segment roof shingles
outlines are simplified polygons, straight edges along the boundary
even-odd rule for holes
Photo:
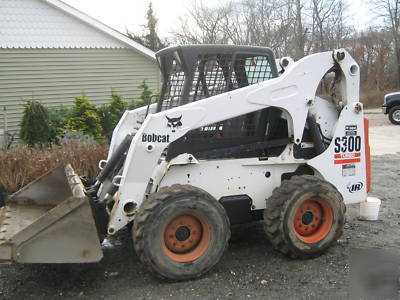
[[[132,48],[150,58],[155,59],[154,52],[130,39],[121,33],[107,26],[59,0],[0,0],[0,48]]]

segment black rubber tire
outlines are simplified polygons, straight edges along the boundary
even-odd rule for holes
[[[400,121],[395,120],[395,118],[398,118],[393,115],[396,114],[400,112],[400,106],[395,106],[393,107],[389,110],[389,112],[388,116],[391,123],[395,125],[400,125]]]
[[[141,262],[149,268],[151,272],[163,278],[174,280],[186,280],[196,278],[209,271],[220,259],[227,246],[230,235],[230,227],[229,220],[223,207],[217,200],[208,193],[198,188],[188,185],[172,185],[174,186],[162,188],[157,192],[152,194],[142,203],[136,216],[132,230],[135,250]],[[174,217],[182,213],[187,211],[202,215],[207,221],[209,225],[211,236],[210,244],[204,254],[195,260],[190,262],[183,263],[174,261],[164,252],[162,238],[165,228]]]
[[[318,256],[335,243],[342,234],[345,221],[345,214],[346,208],[341,195],[335,187],[331,184],[314,176],[308,175],[294,176],[289,180],[284,180],[280,186],[274,190],[271,197],[267,199],[264,214],[264,224],[266,235],[276,250],[291,258],[310,258]],[[306,243],[297,237],[294,227],[294,215],[301,204],[310,199],[318,197],[325,200],[332,210],[333,218],[333,222],[331,228],[325,237],[317,243]]]

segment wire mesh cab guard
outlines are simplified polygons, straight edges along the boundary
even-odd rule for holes
[[[166,48],[156,53],[157,60],[159,64],[163,79],[163,83],[157,108],[157,112],[162,111],[264,81],[278,76],[275,60],[273,53],[269,48],[262,47],[227,45],[186,45]],[[267,108],[257,112],[250,113],[191,131],[187,135],[170,145],[167,157],[171,158],[181,153],[189,151],[199,157],[210,158],[233,157],[247,157],[269,155],[263,151],[257,150],[244,152],[239,150],[231,151],[225,150],[236,146],[263,142],[267,139],[266,132],[271,126],[267,122],[277,119],[273,127],[279,127],[279,137],[287,138],[287,126],[280,118],[280,110]],[[216,151],[211,155],[209,150],[221,149],[220,154]],[[277,145],[279,154],[285,145]]]
[[[163,77],[163,83],[158,106],[158,111],[168,109],[195,101],[277,77],[278,75],[272,51],[268,48],[260,47],[225,45],[189,45],[183,46],[169,47],[158,52],[156,55]]]

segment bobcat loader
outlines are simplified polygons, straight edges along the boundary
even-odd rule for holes
[[[365,202],[370,185],[370,159],[368,139],[368,120],[363,117],[363,106],[359,101],[359,66],[344,49],[310,55],[296,62],[286,59],[280,60],[279,71],[271,49],[260,47],[209,45],[168,47],[155,54],[164,80],[157,104],[125,112],[114,131],[107,160],[99,162],[100,172],[93,186],[85,187],[69,165],[60,166],[12,195],[0,215],[0,262],[5,263],[70,263],[97,262],[102,259],[101,241],[108,235],[113,235],[131,223],[133,240],[138,257],[153,272],[164,278],[183,280],[200,276],[212,268],[221,258],[230,237],[230,225],[263,219],[267,237],[276,249],[293,258],[305,258],[317,256],[334,244],[342,233],[345,220],[345,204]],[[331,76],[333,97],[327,101],[315,95],[322,78]]]

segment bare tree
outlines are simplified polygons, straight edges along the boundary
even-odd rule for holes
[[[294,58],[297,59],[301,58],[305,56],[305,50],[307,38],[307,33],[308,29],[304,25],[304,16],[303,18],[304,12],[304,1],[298,0],[294,0],[293,3],[294,25],[295,32],[294,37],[294,43],[295,49],[294,54]]]
[[[392,41],[390,34],[387,30],[382,30],[378,28],[370,28],[367,30],[359,33],[355,33],[352,40],[347,45],[347,47],[360,66],[361,82],[361,86],[363,90],[371,90],[374,88],[378,91],[380,91],[393,88],[393,75],[395,71],[391,62],[393,60]]]
[[[234,2],[225,2],[217,7],[210,7],[198,2],[190,9],[187,16],[181,19],[181,27],[174,33],[177,43],[216,43],[243,44],[267,46],[273,49],[278,56],[289,55],[297,59],[315,51],[322,51],[337,45],[343,45],[344,35],[347,31],[344,22],[343,12],[344,8],[343,0],[238,0]]]
[[[342,0],[311,0],[312,20],[312,29],[313,41],[315,52],[323,51],[328,50],[329,46],[329,36],[332,36],[331,32],[337,28],[338,23],[340,23],[342,11],[343,4]]]
[[[181,19],[181,26],[175,33],[176,43],[207,43],[240,44],[266,46],[272,48],[277,57],[286,56],[292,56],[297,60],[308,54],[344,47],[348,49],[359,64],[361,69],[361,84],[364,91],[383,91],[400,85],[400,0],[369,0],[373,5],[374,11],[385,20],[385,28],[368,28],[361,32],[357,32],[349,23],[347,17],[347,4],[351,0],[232,0],[232,2],[224,2],[217,7],[204,5],[198,2],[189,11],[187,16]]]
[[[247,38],[247,42],[252,45],[258,45],[271,47],[277,54],[284,52],[289,39],[288,34],[291,23],[290,16],[287,9],[287,2],[276,0],[244,0],[240,2],[240,8],[239,12],[243,19],[244,26],[248,33]]]
[[[201,2],[196,4],[188,11],[188,15],[180,18],[180,27],[178,31],[173,32],[176,41],[182,44],[192,43],[196,44],[201,43],[218,43],[223,44],[228,43],[230,39],[228,34],[225,30],[228,21],[232,12],[231,5],[230,3],[226,3],[217,8],[211,8],[206,6]]]
[[[383,18],[385,22],[387,27],[390,31],[393,39],[393,43],[395,54],[396,64],[397,68],[396,72],[397,80],[397,87],[400,87],[400,0],[370,0],[370,1],[378,15]]]

